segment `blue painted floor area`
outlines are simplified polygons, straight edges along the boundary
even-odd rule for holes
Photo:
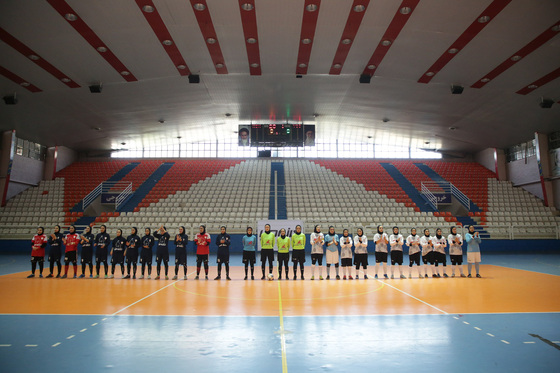
[[[482,264],[488,264],[497,265],[510,268],[519,269],[555,275],[560,275],[560,254],[508,254],[482,253]],[[29,261],[30,257],[26,255],[16,254],[0,254],[0,275],[8,274],[26,271],[30,271],[31,265]],[[242,255],[236,254],[230,255],[230,265],[235,266],[242,266]],[[191,269],[195,268],[196,262],[196,257],[190,253],[188,256],[188,265]],[[215,254],[210,254],[209,262],[211,266],[216,266],[216,258]],[[170,255],[169,265],[173,267],[175,260],[174,255]],[[45,266],[44,275],[48,274],[49,263],[45,261]],[[370,254],[370,264],[375,262],[373,255]],[[260,268],[260,262],[257,254],[257,261],[256,266]],[[464,255],[464,268],[466,271],[466,255]],[[408,263],[408,259],[405,254],[405,263]],[[310,260],[308,259],[307,267],[310,265]],[[79,265],[79,273],[81,273],[81,265]]]
[[[122,316],[16,315],[0,315],[0,361],[4,372],[56,371],[61,372],[97,372],[101,371],[168,372],[282,372],[282,355],[286,358],[288,372],[367,372],[387,370],[399,372],[470,371],[497,372],[557,372],[560,356],[557,343],[552,345],[528,334],[536,334],[551,342],[560,340],[560,314],[495,314],[491,315],[450,315],[285,317],[284,322],[285,350],[282,349],[279,317]]]

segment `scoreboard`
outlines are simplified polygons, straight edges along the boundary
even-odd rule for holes
[[[304,145],[305,136],[304,131],[303,124],[250,124],[250,137],[251,141],[250,145],[254,147],[282,147],[287,146],[296,147],[300,147]]]

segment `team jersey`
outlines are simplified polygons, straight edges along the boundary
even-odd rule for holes
[[[122,236],[117,236],[112,242],[112,248],[113,252],[124,251],[126,246],[126,239]]]
[[[481,239],[480,237],[476,237],[472,234],[468,232],[465,236],[465,239],[467,243],[467,252],[480,252],[480,249],[479,244],[481,243]]]
[[[107,248],[110,242],[110,238],[109,234],[105,232],[106,233],[98,233],[96,236],[95,241],[95,245],[98,246],[105,248]]]
[[[277,239],[277,244],[278,252],[281,253],[289,253],[290,245],[290,238],[286,236],[283,239],[280,235]]]
[[[52,234],[56,237],[54,239],[50,236],[49,235],[48,242],[51,246],[52,247],[59,247],[63,245],[63,240],[62,242],[63,236],[60,232],[57,232]]]
[[[447,239],[450,246],[450,255],[462,255],[462,246],[463,242],[462,238],[460,234],[455,234],[457,235],[450,234]]]
[[[416,235],[412,236],[413,235],[409,235],[406,240],[406,244],[409,248],[409,255],[411,255],[421,251],[420,248],[420,236]]]
[[[338,247],[337,247],[339,243],[339,236],[336,234],[333,236],[329,234],[328,233],[325,237],[325,241],[326,247],[327,250],[333,252],[338,251]]]
[[[445,254],[445,249],[447,246],[447,241],[445,237],[443,236],[440,237],[442,238],[437,238],[437,236],[435,237],[433,237],[434,249],[435,252],[437,252]]]
[[[433,241],[432,237],[428,236],[427,238],[425,235],[420,238],[420,244],[422,248],[422,254],[423,256],[427,254],[432,251],[433,251]]]
[[[197,255],[208,255],[209,253],[209,245],[211,241],[211,236],[207,233],[202,234],[198,233],[197,233],[195,237],[195,241],[197,246]]]
[[[272,249],[274,248],[275,238],[275,234],[271,232],[269,233],[263,232],[261,235],[261,240],[260,238],[261,245],[261,249]]]
[[[39,235],[37,234],[33,236],[32,241],[32,256],[37,257],[44,257],[45,255],[45,248],[48,241],[47,236],[43,234]]]
[[[389,238],[389,242],[391,247],[391,251],[402,251],[403,241],[403,236],[400,234],[396,235],[396,237],[393,233]]]
[[[306,241],[306,237],[303,233],[297,234],[298,233],[293,233],[291,239],[291,245],[294,251],[295,250],[304,250],[305,248]]]
[[[367,249],[368,241],[367,237],[364,233],[362,236],[357,235],[354,237],[355,253],[356,254],[368,254]]]
[[[82,246],[82,248],[89,248],[93,247],[94,239],[94,238],[93,234],[89,233],[87,234],[83,234],[82,237],[83,237],[80,242]]]
[[[227,234],[220,234],[218,235],[217,236],[215,242],[218,247],[219,248],[224,249],[228,249],[230,245],[231,241],[230,236]],[[223,240],[224,242],[222,243],[221,241]]]
[[[136,249],[140,246],[141,242],[141,240],[139,236],[135,234],[131,235],[129,235],[126,240],[129,245],[128,247],[132,249]]]
[[[141,240],[141,244],[143,249],[147,249],[151,250],[153,247],[155,240],[153,236],[151,235],[144,235]]]
[[[168,244],[170,237],[169,233],[167,232],[162,233],[164,234],[157,233],[159,232],[154,232],[154,237],[158,239],[158,245],[156,246],[163,248],[168,248]]]
[[[243,249],[245,251],[256,251],[257,240],[257,236],[253,235],[249,236],[245,235],[242,239]]]
[[[341,258],[352,258],[352,247],[353,241],[351,236],[342,236],[340,239],[341,254]]]
[[[70,252],[79,250],[78,249],[78,244],[80,241],[80,236],[76,233],[70,234],[70,233],[66,235],[66,248],[65,252]]]
[[[384,239],[388,241],[388,237],[386,233],[381,233],[383,234],[376,233],[374,237],[375,247],[375,251],[378,252],[383,252],[387,253],[388,252],[387,248],[387,244],[385,242],[381,242],[377,243],[380,239]]]
[[[321,254],[325,253],[323,251],[324,237],[323,233],[317,233],[313,232],[310,236],[310,240],[312,245],[311,254]]]
[[[184,234],[177,234],[175,237],[174,243],[176,246],[176,248],[182,248],[180,249],[186,248],[186,246],[188,242],[188,235]]]

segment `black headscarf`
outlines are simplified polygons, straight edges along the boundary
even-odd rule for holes
[[[321,232],[317,231],[317,227],[321,226],[319,225],[315,225],[314,229],[314,233],[319,233]]]
[[[122,230],[121,229],[117,229],[117,237],[123,236],[122,235]]]
[[[393,235],[397,235],[399,234],[399,230],[398,226],[394,226],[393,229]],[[397,233],[395,233],[395,229],[397,229]]]
[[[70,231],[70,228],[73,228],[73,232],[70,233],[76,233],[76,229],[74,225],[70,225],[69,229]]]
[[[106,233],[106,225],[101,225],[100,228],[100,230],[102,230],[101,234],[102,233]]]
[[[453,233],[453,229],[456,229],[456,226],[454,226],[450,228],[450,233],[455,236],[457,233]]]
[[[145,236],[147,236],[151,235],[151,229],[149,228],[145,228],[145,230],[148,230],[148,234],[145,234]]]
[[[329,230],[328,234],[331,235],[335,236],[334,235],[336,234],[334,228],[334,226],[329,226]],[[331,227],[333,231],[332,235],[331,233]]]
[[[55,228],[58,228],[58,232],[54,232],[56,233],[60,233],[61,227],[59,225],[55,225],[54,229]]]
[[[426,234],[426,231],[429,231],[429,229],[424,229],[424,235],[427,237],[429,237],[429,234]]]
[[[270,224],[266,224],[265,227],[265,233],[268,233],[266,234],[270,233],[270,227],[271,229]],[[267,228],[268,226],[268,230],[267,232]]]
[[[377,228],[377,232],[378,234],[382,234],[385,232],[381,231],[380,232],[380,228],[384,227],[382,225],[378,225]]]
[[[343,237],[347,237],[349,236],[348,229],[344,229],[343,232]]]
[[[199,229],[201,226],[203,229],[202,235],[203,234],[205,234],[206,233],[206,229],[205,225],[200,225]]]
[[[186,231],[184,226],[181,226],[178,228],[182,229],[182,233],[178,233],[181,234],[186,234]]]
[[[296,228],[296,234],[301,234],[301,229],[301,225],[296,225],[295,230]],[[299,226],[300,232],[300,233],[297,233],[297,230]]]
[[[357,231],[361,231],[362,233],[361,234],[357,233],[358,236],[361,237],[363,236],[363,229],[362,228],[358,228]]]
[[[136,235],[137,235],[138,231],[137,227],[133,227],[131,228],[135,231],[131,234]]]
[[[416,236],[416,233],[412,233],[412,231],[416,231],[416,228],[412,228],[411,230],[411,234],[412,236]]]
[[[249,238],[249,233],[248,232],[250,228],[251,230],[251,236],[252,234],[252,227],[247,227],[246,232],[246,234]]]
[[[283,240],[286,236],[286,231],[283,227],[280,231],[282,232],[283,230],[284,234],[282,235],[281,233],[281,237]]]
[[[437,228],[436,231],[436,237],[437,239],[441,239],[442,237],[441,233],[441,229],[439,228]],[[437,233],[439,230],[440,234]]]
[[[41,231],[40,235],[44,234],[44,228],[40,226],[39,225],[38,230],[40,229]]]

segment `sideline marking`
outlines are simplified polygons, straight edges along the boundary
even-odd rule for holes
[[[538,339],[551,346],[559,350],[560,350],[560,346],[556,344],[556,343],[542,337],[536,334],[528,334],[531,336]]]
[[[412,298],[436,310],[446,315],[448,315],[448,313],[414,296],[406,292],[395,287],[387,282],[386,282],[379,279],[376,281],[381,282],[386,286],[388,286]]]
[[[283,316],[282,299],[280,281],[277,281],[278,285],[278,297],[279,307],[280,329],[281,344],[282,358],[282,371],[283,373],[287,373],[288,372],[287,365],[286,348],[285,339],[285,332],[284,327]]]
[[[56,347],[62,343],[58,342],[54,344],[53,343],[52,347]]]
[[[69,340],[75,337],[75,335],[70,335],[70,336],[66,338]]]
[[[510,343],[508,341],[502,340],[500,341],[502,342],[509,345]]]
[[[494,335],[490,333],[486,333],[487,335],[491,337],[496,337]]]
[[[25,347],[38,347],[38,345],[34,344],[26,344]]]
[[[87,329],[88,328],[85,328],[79,331],[82,333],[85,332]]]

